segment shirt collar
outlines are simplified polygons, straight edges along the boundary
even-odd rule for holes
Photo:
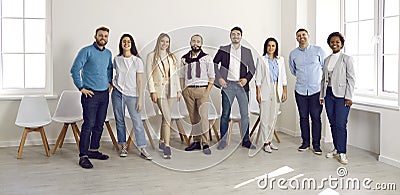
[[[299,45],[298,49],[301,51],[304,51],[309,49],[311,46],[311,44],[307,44],[309,45],[303,50],[302,50]]]
[[[100,51],[104,51],[105,49],[105,47],[102,48],[104,49],[100,49],[97,44],[98,43],[94,42],[93,45],[96,49]]]
[[[237,50],[241,49],[241,45],[240,43],[238,49],[235,49],[233,46],[233,44],[231,44],[231,50]]]

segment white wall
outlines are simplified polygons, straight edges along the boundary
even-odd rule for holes
[[[171,44],[173,51],[188,46],[190,36],[195,33],[203,33],[205,44],[210,47],[206,50],[211,54],[216,51],[211,48],[229,44],[229,30],[238,24],[243,30],[243,44],[249,47],[253,47],[253,57],[262,52],[263,43],[267,37],[273,36],[279,40],[281,39],[281,9],[279,0],[255,0],[250,3],[237,0],[223,0],[181,1],[177,0],[163,1],[157,0],[141,1],[121,0],[117,1],[99,0],[74,0],[62,1],[54,0],[52,7],[52,29],[54,94],[59,95],[65,89],[75,89],[69,71],[75,57],[80,48],[93,43],[94,30],[103,24],[111,29],[108,47],[116,56],[118,48],[118,42],[121,35],[126,32],[133,34],[139,50],[144,58],[147,51],[154,48],[154,41],[161,32],[169,32],[171,36]],[[0,105],[0,146],[18,146],[22,133],[22,129],[14,125],[15,119],[20,101],[9,101],[1,100]],[[53,123],[45,128],[49,143],[54,143],[61,129],[61,124]],[[27,144],[41,144],[40,136],[33,134],[28,136]],[[51,113],[54,113],[57,102],[56,98],[48,100]],[[67,138],[73,141],[72,134],[68,131]],[[194,25],[198,27],[192,28],[187,28]]]

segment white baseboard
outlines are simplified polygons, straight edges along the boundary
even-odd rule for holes
[[[292,130],[281,127],[276,127],[276,131],[285,133],[286,134],[296,137],[300,137],[301,135],[301,133],[300,132],[296,132]]]
[[[387,164],[400,168],[400,161],[387,157],[380,155],[379,156],[379,161],[384,163]]]

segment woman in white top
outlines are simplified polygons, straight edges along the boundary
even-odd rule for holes
[[[260,106],[260,130],[262,134],[262,140],[264,144],[263,149],[266,152],[270,153],[274,150],[278,150],[278,147],[272,144],[272,138],[279,109],[281,102],[285,102],[287,98],[287,82],[284,58],[278,55],[278,43],[276,39],[272,38],[268,38],[265,42],[263,56],[261,56],[257,59],[256,68],[256,98]]]
[[[119,54],[114,58],[113,67],[115,70],[115,75],[112,82],[114,87],[111,95],[113,108],[117,130],[118,143],[122,145],[120,156],[125,158],[127,155],[126,135],[125,116],[125,108],[126,106],[133,123],[137,146],[142,154],[140,156],[150,161],[151,157],[145,149],[146,145],[146,141],[145,134],[140,112],[142,108],[143,91],[142,91],[143,63],[138,54],[133,37],[128,34],[123,34],[119,43]]]
[[[148,81],[148,86],[152,101],[157,104],[162,113],[162,119],[159,144],[159,149],[163,151],[163,157],[167,159],[171,158],[170,139],[171,111],[171,107],[174,101],[179,101],[181,97],[181,90],[179,81],[177,57],[170,51],[170,38],[166,33],[161,33],[158,38],[156,45],[153,51],[147,55],[146,66]]]
[[[347,164],[348,160],[346,155],[347,135],[347,122],[348,116],[352,103],[352,99],[354,91],[355,81],[355,75],[352,57],[340,52],[344,45],[344,36],[338,32],[333,32],[328,37],[327,42],[333,53],[327,57],[324,63],[325,65],[321,83],[320,104],[322,105],[325,101],[325,108],[330,124],[333,140],[334,150],[326,154],[326,158],[337,157],[340,163]]]

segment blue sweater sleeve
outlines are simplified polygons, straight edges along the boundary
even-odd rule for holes
[[[70,71],[74,84],[79,90],[82,89],[83,85],[81,75],[81,71],[84,65],[87,61],[87,52],[85,48],[82,48],[78,53],[76,58],[75,59]]]

